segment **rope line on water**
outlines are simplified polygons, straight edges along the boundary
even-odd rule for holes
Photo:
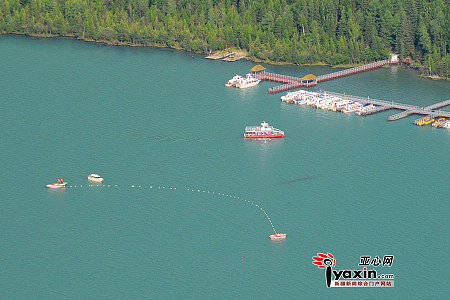
[[[167,187],[168,190],[183,190],[191,192],[204,193],[222,196],[223,197],[238,199],[249,204],[258,208],[264,214],[271,226],[275,234],[277,233],[274,225],[271,219],[263,207],[258,204],[254,202],[239,196],[218,192],[213,191],[188,188],[179,188],[172,186]],[[90,184],[86,187],[119,187],[117,184],[113,185],[107,184],[109,185],[100,184],[96,185],[94,184]],[[152,185],[148,185],[149,189],[156,189],[160,190],[162,189],[166,190],[166,186]],[[70,185],[69,188],[83,188],[83,185]],[[143,185],[130,185],[131,188],[143,188]]]

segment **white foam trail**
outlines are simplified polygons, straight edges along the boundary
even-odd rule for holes
[[[216,193],[213,191],[210,193],[215,194],[225,197],[233,198],[237,199],[236,198],[248,203],[252,203],[250,204],[260,209],[263,214],[264,214],[271,226],[275,234],[277,233],[277,232],[273,223],[271,219],[267,213],[261,206],[257,204],[252,201],[247,200],[241,197],[223,193],[218,192]],[[199,192],[200,192],[200,190],[196,190]],[[192,191],[194,191],[193,189]],[[205,192],[204,190],[203,192]],[[209,194],[209,191],[208,192]]]
[[[258,208],[266,217],[266,218],[270,224],[274,232],[277,233],[277,232],[273,223],[271,219],[265,210],[258,204],[252,201],[246,199],[242,197],[230,194],[227,194],[213,191],[188,188],[182,188],[186,191],[191,192],[205,193],[217,195],[224,197],[238,199],[242,201],[246,202]],[[74,185],[69,186],[72,188],[83,187],[83,185],[78,185],[80,186]],[[131,185],[131,188],[139,187],[139,188],[143,187],[141,185],[135,186],[137,185]],[[87,185],[90,187],[99,187],[103,185],[101,185]],[[168,189],[173,190],[177,190],[177,187],[168,187]],[[166,189],[166,187],[164,186],[158,186],[158,189]],[[156,186],[150,185],[149,188],[151,189],[155,188],[156,190]],[[115,187],[119,187],[116,183]],[[107,185],[107,187],[111,187],[111,185]],[[105,187],[105,185],[102,186]]]

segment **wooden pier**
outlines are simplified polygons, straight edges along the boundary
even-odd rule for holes
[[[450,99],[445,101],[444,101],[428,106],[423,109],[427,110],[433,110],[444,107],[450,105]]]
[[[381,60],[383,61],[374,62],[364,65],[344,70],[335,72],[329,74],[318,76],[317,81],[317,83],[347,76],[362,72],[371,70],[382,67],[383,66],[390,63],[390,60]]]
[[[316,82],[311,83],[302,80],[302,78],[273,73],[262,71],[264,72],[254,74],[253,76],[261,80],[283,83],[283,85],[273,87],[268,90],[268,93],[276,93],[288,90],[303,87],[317,86]]]
[[[389,116],[387,121],[392,121],[407,117],[412,114],[427,115],[433,118],[439,117],[443,117],[450,118],[450,112],[436,109],[450,105],[450,99],[436,103],[432,105],[426,107],[422,107],[399,103],[380,100],[361,97],[344,94],[336,93],[327,91],[326,93],[333,96],[338,97],[342,99],[346,99],[361,103],[366,105],[371,104],[379,106],[378,108],[362,115],[366,115],[373,114],[378,112],[392,109],[403,110],[403,112]]]
[[[302,78],[267,72],[263,71],[255,74],[253,76],[262,80],[283,83],[282,85],[273,87],[268,90],[268,93],[276,93],[286,91],[292,89],[303,87],[307,87],[317,86],[318,83],[351,75],[379,68],[387,64],[393,64],[391,60],[387,59],[352,68],[323,75],[316,77],[314,76],[311,74],[306,76]]]

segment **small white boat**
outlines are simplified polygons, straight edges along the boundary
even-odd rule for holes
[[[342,100],[337,102],[332,106],[331,110],[334,111],[341,111],[343,107],[344,107],[349,104],[353,103],[353,101],[349,100]]]
[[[361,109],[363,105],[361,103],[355,102],[355,103],[347,105],[342,108],[342,112],[345,113],[349,113],[356,112],[356,111]]]
[[[285,95],[281,96],[281,101],[286,102],[287,102],[293,99],[293,95],[294,97],[293,93],[289,92]]]
[[[251,73],[247,74],[245,79],[241,80],[236,83],[236,87],[241,88],[246,88],[255,86],[259,84],[261,80],[254,77],[250,74]]]
[[[244,79],[243,77],[239,75],[235,75],[234,77],[225,83],[225,86],[230,87],[235,87],[238,82]]]
[[[307,91],[301,90],[300,91],[290,92],[283,96],[281,96],[281,100],[284,102],[292,103],[296,103],[304,101],[304,96],[306,92]]]
[[[372,104],[368,105],[362,107],[358,110],[355,111],[355,114],[359,115],[363,115],[369,113],[373,110],[377,108],[378,107]]]
[[[287,236],[287,234],[284,234],[280,232],[281,233],[276,233],[272,235],[271,235],[268,237],[272,240],[281,240],[286,238]]]
[[[301,105],[305,105],[306,103],[306,99],[302,98],[293,102],[297,103],[295,104]]]
[[[443,128],[450,129],[450,120],[448,120],[444,123]]]
[[[88,176],[88,180],[96,182],[102,182],[104,180],[100,175],[96,174],[91,174]]]
[[[317,108],[323,109],[327,109],[333,104],[331,104],[333,100],[334,99],[325,99],[321,101],[319,101],[321,102],[317,104]]]

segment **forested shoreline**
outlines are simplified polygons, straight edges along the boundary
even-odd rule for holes
[[[388,58],[390,52],[399,53],[401,58],[411,58],[424,75],[436,75],[448,79],[450,71],[450,8],[444,0],[212,0],[0,0],[0,32],[47,36],[71,36],[87,40],[107,42],[111,44],[124,44],[172,47],[205,54],[231,46],[248,51],[248,58],[256,60],[300,64],[326,63],[330,65],[363,63]]]

